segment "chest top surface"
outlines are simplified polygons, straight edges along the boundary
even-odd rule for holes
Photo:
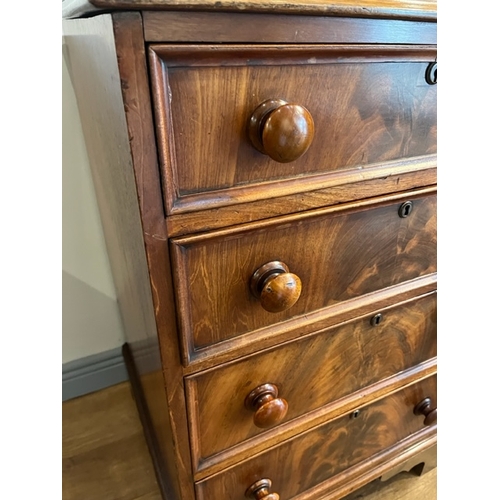
[[[201,10],[235,12],[254,12],[288,14],[303,14],[333,16],[422,20],[432,21],[437,19],[437,2],[433,0],[339,0],[332,1],[326,0],[196,0],[63,0],[62,5],[63,17],[67,18],[84,16],[90,13],[105,10]]]

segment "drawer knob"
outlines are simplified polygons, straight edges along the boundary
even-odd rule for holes
[[[265,384],[258,387],[249,393],[245,400],[245,407],[250,411],[254,412],[254,416],[253,420],[255,425],[260,428],[267,428],[276,425],[284,419],[288,410],[288,404],[286,400],[278,397],[278,388],[273,384]]]
[[[292,104],[280,99],[269,99],[260,104],[251,115],[248,127],[249,137],[254,147],[260,152],[269,156],[274,160],[281,163],[286,163],[296,160],[306,152],[310,146],[314,135],[314,122],[312,116],[306,108],[297,104]]]
[[[302,286],[301,280],[297,275],[290,273],[287,265],[282,262],[274,261],[265,264],[255,271],[251,278],[250,285],[251,290],[254,296],[260,299],[261,305],[266,311],[275,313],[285,311],[294,305],[300,297]]]
[[[245,496],[251,498],[258,500],[279,500],[280,498],[278,494],[269,492],[272,485],[271,479],[262,479],[252,484],[246,491]]]
[[[414,407],[414,415],[424,415],[425,417],[424,421],[424,425],[428,426],[432,425],[437,422],[437,408],[431,408],[432,404],[431,398],[426,398]]]

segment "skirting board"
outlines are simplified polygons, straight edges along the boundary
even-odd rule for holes
[[[128,379],[125,363],[122,354],[122,346],[114,349],[66,363],[62,365],[62,400],[65,401],[71,399],[115,385]]]

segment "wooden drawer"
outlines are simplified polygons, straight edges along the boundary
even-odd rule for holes
[[[222,498],[229,500],[243,500],[246,489],[255,482],[263,478],[269,478],[273,481],[272,491],[278,493],[282,499],[294,498],[340,473],[349,473],[348,469],[396,445],[406,438],[425,428],[423,416],[414,414],[414,408],[427,397],[431,398],[431,407],[436,408],[436,378],[432,377],[398,391],[353,413],[348,414],[313,429],[273,447],[258,455],[197,483],[198,500]]]
[[[170,214],[213,208],[268,198],[279,192],[283,195],[328,187],[350,182],[387,177],[385,162],[429,155],[436,153],[436,87],[425,82],[426,69],[436,56],[435,47],[367,45],[240,46],[151,45],[150,52],[153,74],[161,164],[166,190],[166,211]],[[314,134],[309,150],[293,161],[284,164],[256,150],[249,139],[247,127],[252,113],[267,99],[280,99],[307,109],[314,123]],[[419,168],[415,163],[391,165],[391,174]],[[294,139],[280,135],[288,152]],[[283,126],[285,118],[275,118],[280,131]],[[304,121],[292,128],[304,133]],[[425,161],[420,168],[429,168]]]
[[[201,468],[206,458],[263,432],[265,428],[288,421],[312,411],[436,356],[436,293],[376,313],[383,316],[378,325],[374,314],[306,338],[286,344],[223,366],[202,372],[186,379],[186,386],[193,444],[196,443],[194,463]],[[288,406],[288,413],[280,419],[280,406],[274,400],[269,410],[264,404],[259,411],[257,424],[265,426],[258,428],[254,422],[254,412],[245,407],[245,401],[250,392],[267,384],[274,384],[278,390],[277,398],[283,398]]]
[[[340,498],[339,480],[344,492],[377,477],[433,442],[437,428],[423,426],[423,417],[413,415],[413,407],[427,395],[435,399],[436,347],[435,327],[436,253],[436,86],[425,77],[437,59],[435,2],[416,10],[414,1],[370,0],[337,3],[216,2],[183,4],[174,12],[172,2],[153,0],[66,0],[73,15],[86,17],[66,22],[68,58],[79,105],[126,335],[124,356],[163,498],[171,500],[244,499],[247,487],[268,476],[283,500],[311,500]],[[252,390],[268,382],[288,404],[288,412],[275,427],[261,429],[254,426],[255,409],[245,409],[245,399]],[[270,99],[280,100],[277,108],[257,119],[254,112]],[[276,141],[289,156],[277,156],[271,138],[277,120]],[[370,318],[380,312],[384,317],[380,325],[371,325]],[[257,125],[250,135],[252,115]],[[283,132],[290,118],[290,134]]]
[[[208,233],[171,240],[180,328],[182,334],[183,356],[185,363],[195,358],[207,347],[248,332],[268,327],[322,308],[332,307],[349,299],[436,271],[436,196],[432,189],[416,194],[402,194],[300,214]],[[268,312],[252,292],[250,285],[252,276],[262,265],[281,260],[302,282],[301,294],[295,304],[281,312]],[[400,217],[399,212],[405,201],[412,201],[413,209],[408,217]]]

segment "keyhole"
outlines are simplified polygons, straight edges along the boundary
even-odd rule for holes
[[[383,317],[381,313],[377,314],[371,318],[370,322],[372,326],[376,326],[380,324],[382,320]]]
[[[413,207],[413,203],[410,201],[406,201],[400,206],[399,211],[399,215],[401,218],[405,218],[409,216],[411,214]]]

